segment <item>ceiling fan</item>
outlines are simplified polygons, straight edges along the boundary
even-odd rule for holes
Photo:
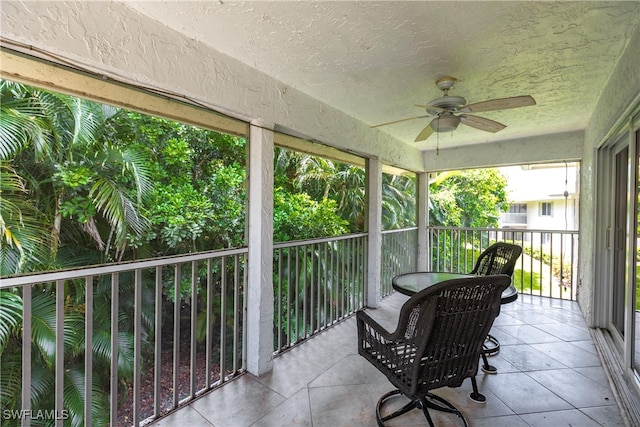
[[[504,124],[485,118],[468,114],[473,113],[508,109],[536,105],[535,99],[528,95],[505,98],[494,99],[467,105],[465,98],[458,96],[451,96],[447,93],[454,85],[457,79],[450,77],[444,77],[436,80],[436,86],[444,92],[444,96],[435,99],[424,105],[414,105],[425,109],[428,114],[384,123],[372,126],[374,128],[411,120],[435,116],[427,126],[416,137],[415,142],[425,140],[434,132],[450,132],[456,129],[460,123],[481,130],[495,133],[505,128]]]

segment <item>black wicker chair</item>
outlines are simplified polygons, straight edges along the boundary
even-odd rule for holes
[[[491,245],[480,254],[477,260],[474,268],[470,274],[485,275],[505,274],[511,277],[514,271],[516,262],[522,252],[522,248],[518,245],[502,242],[498,242]]]
[[[430,426],[434,425],[428,409],[438,410],[457,415],[467,427],[466,419],[449,401],[429,392],[442,387],[459,387],[466,378],[471,378],[473,390],[469,398],[481,404],[487,399],[479,393],[475,378],[478,368],[478,362],[484,340],[500,310],[501,294],[510,285],[510,278],[505,275],[471,277],[441,282],[415,294],[402,306],[396,330],[390,333],[363,311],[357,312],[358,344],[359,353],[384,374],[397,389],[382,396],[377,404],[376,413],[378,425],[383,427],[385,422],[418,407],[422,410]],[[398,394],[408,397],[411,402],[387,416],[382,415],[382,408],[386,400]]]
[[[479,255],[474,268],[470,274],[485,275],[489,275],[504,274],[512,277],[516,262],[522,252],[522,248],[518,245],[502,242],[498,242],[491,245]],[[497,373],[497,369],[488,363],[487,357],[497,354],[500,349],[500,343],[494,336],[488,334],[483,347],[483,351],[481,355],[483,360],[482,371],[489,373]],[[509,288],[510,298],[503,299],[503,303],[511,302],[517,299],[517,289],[512,286]]]

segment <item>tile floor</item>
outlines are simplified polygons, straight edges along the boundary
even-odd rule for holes
[[[498,369],[498,375],[479,373],[477,378],[481,392],[488,398],[486,404],[475,404],[467,398],[472,386],[468,380],[458,389],[441,389],[436,392],[456,405],[464,414],[471,427],[566,426],[624,426],[623,422],[589,332],[576,303],[522,295],[516,302],[503,306],[491,332],[501,341],[501,352],[489,359]],[[272,372],[260,378],[247,374],[214,391],[158,422],[154,426],[274,427],[293,426],[336,427],[376,426],[375,407],[379,397],[393,388],[386,378],[357,353],[355,318],[350,318],[276,358]],[[383,326],[393,329],[398,309],[407,297],[395,293],[384,300],[381,307],[370,311]],[[427,425],[420,411],[413,411],[389,423],[394,426],[422,426]],[[435,414],[434,420],[438,426],[457,426],[456,418]]]

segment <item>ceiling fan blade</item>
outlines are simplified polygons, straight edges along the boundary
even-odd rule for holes
[[[537,105],[535,101],[529,94],[524,96],[520,96],[507,98],[495,99],[476,103],[467,105],[459,110],[461,112],[480,112],[509,109],[533,105]]]
[[[414,106],[425,109],[428,112],[433,111],[432,115],[436,115],[437,113],[441,113],[449,111],[444,108],[422,104],[414,104]]]
[[[461,122],[466,125],[478,129],[494,133],[503,129],[507,126],[500,123],[486,118],[470,115],[460,115],[459,117]]]
[[[414,141],[415,142],[426,140],[434,131],[430,124],[429,124],[420,132]]]
[[[402,119],[384,123],[373,125],[370,127],[373,128],[380,127],[393,124],[411,120],[422,118],[430,117],[430,115],[421,115],[423,116],[419,116]]]

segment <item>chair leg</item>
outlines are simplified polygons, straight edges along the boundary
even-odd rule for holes
[[[384,402],[389,398],[393,396],[403,394],[398,390],[394,390],[383,395],[379,400],[376,407],[376,415],[378,426],[382,427],[384,426],[384,422],[408,412],[418,407],[418,403],[416,399],[412,400],[403,407],[388,415],[383,417],[381,415],[381,408]]]
[[[483,394],[479,393],[477,383],[475,376],[470,378],[471,379],[473,391],[470,395],[470,399],[476,403],[486,403],[486,398]]]
[[[497,374],[497,368],[494,366],[489,364],[486,354],[482,351],[481,356],[483,360],[483,364],[481,367],[482,371],[489,374]]]
[[[500,351],[500,343],[496,338],[489,334],[485,340],[481,354],[483,360],[483,364],[481,367],[482,371],[489,374],[497,374],[497,368],[489,364],[487,357],[492,356],[496,354]]]
[[[406,396],[412,400],[401,408],[391,414],[381,417],[381,408],[386,400],[393,396],[403,394],[398,390],[394,390],[385,394],[379,400],[376,409],[376,416],[378,427],[385,427],[384,422],[399,416],[417,408],[422,409],[424,415],[430,427],[435,427],[428,409],[440,411],[456,415],[462,422],[464,427],[468,427],[466,420],[460,411],[448,401],[434,394],[430,393],[423,397],[418,397]]]

